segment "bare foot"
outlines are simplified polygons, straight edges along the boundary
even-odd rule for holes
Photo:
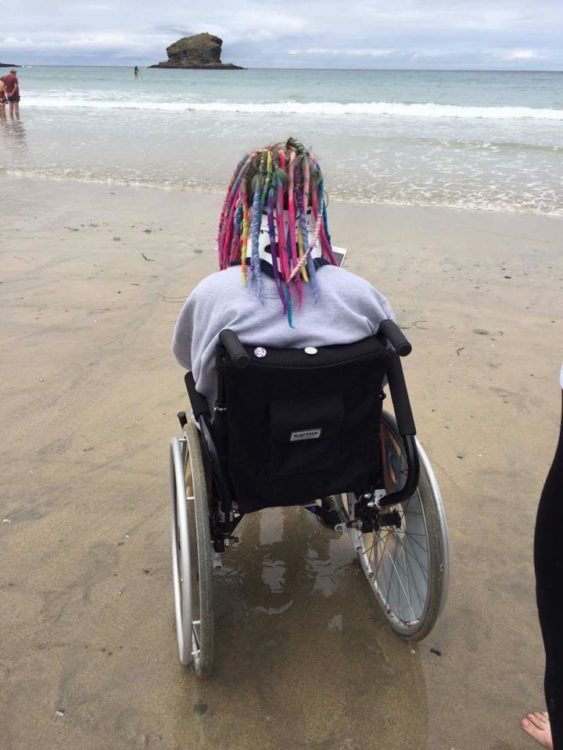
[[[553,750],[553,743],[550,723],[547,713],[534,712],[527,715],[521,722],[521,728],[530,735],[545,748],[549,750]]]

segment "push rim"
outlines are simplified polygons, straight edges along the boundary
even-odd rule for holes
[[[439,598],[439,603],[437,609],[436,617],[439,616],[446,602],[449,585],[449,571],[450,567],[448,533],[448,526],[441,492],[435,475],[426,452],[419,440],[415,438],[421,464],[422,470],[428,482],[430,489],[433,502],[433,509],[435,510],[438,520],[439,543],[440,561],[439,559],[441,577],[440,581]]]
[[[201,649],[201,619],[200,596],[199,562],[198,558],[199,548],[197,534],[197,526],[195,514],[195,495],[191,463],[189,459],[189,450],[185,465],[185,484],[188,491],[187,498],[188,527],[190,559],[190,584],[189,588],[191,593],[191,655],[194,661],[194,667],[198,673],[200,669]]]
[[[192,619],[192,577],[189,544],[187,501],[186,489],[184,481],[185,467],[187,460],[187,448],[185,438],[181,442],[175,437],[171,439],[170,458],[170,477],[172,510],[171,521],[172,563],[176,629],[180,662],[185,666],[192,661],[192,642],[193,638]]]

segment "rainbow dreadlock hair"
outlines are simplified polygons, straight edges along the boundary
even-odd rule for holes
[[[249,279],[256,285],[258,296],[262,298],[261,274],[265,273],[274,279],[284,312],[291,326],[294,301],[301,305],[303,300],[303,284],[310,282],[315,299],[319,298],[316,270],[324,264],[336,265],[332,250],[327,218],[327,205],[321,169],[315,157],[297,140],[290,138],[284,142],[262,148],[244,156],[235,169],[229,185],[220,218],[218,234],[219,265],[222,270],[234,265],[241,265],[243,284],[247,284]]]

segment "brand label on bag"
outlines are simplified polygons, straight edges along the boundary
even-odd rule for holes
[[[290,435],[290,442],[306,440],[316,439],[320,438],[322,432],[322,428],[315,428],[317,429],[312,429],[292,432]]]

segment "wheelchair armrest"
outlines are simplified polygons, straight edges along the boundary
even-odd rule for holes
[[[412,346],[406,337],[396,323],[390,319],[386,319],[381,322],[378,331],[377,335],[387,340],[395,350],[399,356],[403,357],[409,355],[412,350]]]
[[[193,415],[198,422],[202,414],[209,414],[209,408],[206,400],[204,396],[196,390],[195,381],[192,372],[190,371],[185,374],[184,379],[193,413]]]
[[[238,368],[246,368],[250,363],[250,358],[249,356],[243,347],[235,332],[229,329],[223,329],[219,335],[219,342],[225,349],[234,366]]]
[[[399,352],[395,343],[396,353],[389,353],[389,359],[387,367],[387,376],[395,413],[398,431],[402,438],[407,464],[407,474],[405,484],[402,489],[384,496],[379,507],[390,507],[398,503],[408,500],[416,490],[418,485],[420,472],[420,465],[416,440],[416,428],[407,390]],[[392,321],[383,321],[391,324],[402,334]],[[405,340],[408,346],[411,345]]]

